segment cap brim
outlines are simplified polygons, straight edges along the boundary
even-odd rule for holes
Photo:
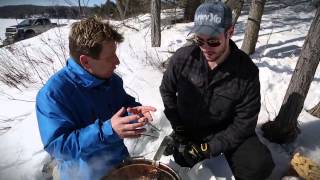
[[[214,28],[210,26],[194,26],[190,32],[189,34],[191,33],[200,34],[212,37],[217,36],[224,32],[224,28]]]

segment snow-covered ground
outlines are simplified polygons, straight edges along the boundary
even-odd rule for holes
[[[0,72],[3,73],[3,62],[13,62],[26,74],[29,80],[24,82],[25,86],[20,85],[19,89],[7,86],[0,82],[0,154],[0,179],[10,180],[31,179],[43,179],[41,174],[42,166],[48,159],[47,153],[43,151],[34,110],[36,93],[49,76],[63,66],[68,53],[64,49],[68,48],[67,39],[71,22],[66,26],[52,29],[40,35],[0,49]],[[156,139],[147,136],[134,140],[126,140],[125,142],[132,156],[144,156],[151,160],[163,137],[170,133],[171,129],[169,124],[162,112],[163,106],[158,88],[162,78],[162,72],[158,67],[178,48],[186,42],[186,38],[193,23],[182,23],[174,25],[165,25],[162,32],[161,47],[153,49],[150,45],[150,15],[146,14],[125,21],[126,27],[120,22],[111,21],[124,35],[125,41],[119,45],[117,52],[121,63],[115,72],[122,76],[126,90],[143,104],[155,106],[158,110],[154,114],[154,120],[153,124],[161,130],[160,137]],[[297,61],[300,51],[314,15],[314,10],[305,2],[295,1],[294,5],[281,5],[267,4],[262,21],[260,33],[255,54],[251,55],[260,70],[262,105],[258,126],[265,122],[274,118],[278,112]],[[320,73],[319,66],[304,104],[304,109],[299,117],[302,132],[294,146],[299,151],[320,163],[320,140],[316,135],[320,129],[320,120],[305,112],[320,101]],[[262,139],[271,150],[277,166],[273,174],[269,179],[278,179],[288,166],[289,157],[287,153],[280,145],[274,144]],[[247,17],[247,11],[239,18],[233,39],[240,48],[244,35],[244,30]],[[0,31],[10,24],[15,24],[15,20],[6,20],[0,19]],[[168,162],[168,158],[163,157],[162,161]],[[209,178],[210,172],[203,176]]]

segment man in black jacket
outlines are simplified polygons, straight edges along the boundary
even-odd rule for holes
[[[235,43],[230,39],[233,34],[232,17],[230,8],[221,3],[203,3],[196,9],[194,26],[191,32],[194,33],[193,45],[180,48],[171,58],[168,68],[164,74],[160,89],[165,108],[164,112],[172,125],[173,131],[172,137],[175,141],[172,152],[176,162],[182,166],[191,167],[198,162],[223,153],[226,157],[236,179],[247,180],[259,180],[266,179],[270,174],[274,166],[270,151],[259,140],[255,132],[260,106],[260,92],[259,71],[248,55],[238,49]]]

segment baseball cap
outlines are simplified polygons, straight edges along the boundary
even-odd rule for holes
[[[194,22],[194,26],[191,31],[190,33],[203,34],[211,37],[216,36],[222,33],[228,28],[232,25],[232,13],[230,8],[226,6],[223,2],[208,2],[201,4],[197,9],[195,13]]]

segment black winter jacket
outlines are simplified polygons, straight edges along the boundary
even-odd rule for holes
[[[160,89],[161,94],[165,107],[164,111],[174,130],[178,126],[185,130],[184,136],[191,141],[200,142],[210,136],[209,143],[212,154],[218,154],[232,149],[238,146],[247,138],[255,134],[255,129],[260,108],[260,92],[259,71],[248,55],[238,49],[234,42],[230,39],[230,54],[225,61],[214,69],[214,74],[210,73],[210,77],[207,63],[199,47],[194,45],[180,48],[171,58],[167,69],[164,74]]]

